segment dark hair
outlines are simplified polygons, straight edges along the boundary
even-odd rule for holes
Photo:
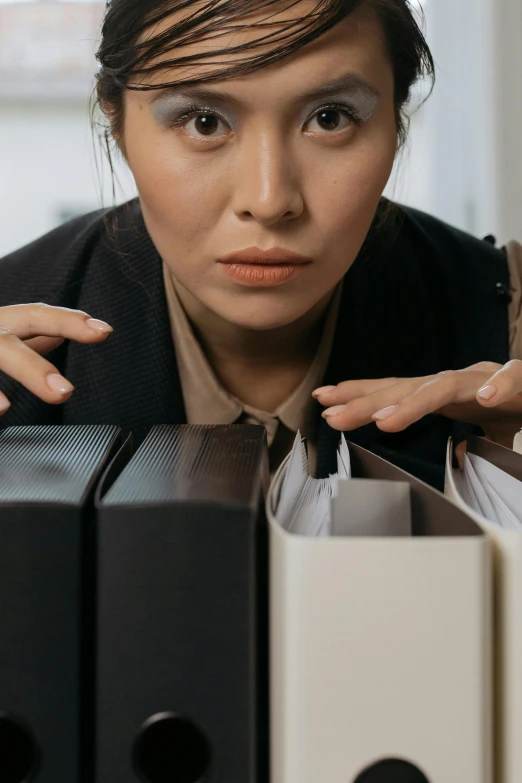
[[[122,143],[124,118],[124,91],[158,89],[166,86],[216,81],[252,72],[286,57],[322,35],[359,8],[366,8],[377,16],[382,25],[395,78],[395,103],[399,146],[405,141],[408,130],[408,118],[405,111],[414,84],[424,77],[435,79],[435,66],[429,47],[420,28],[409,0],[318,0],[315,8],[301,17],[284,24],[252,41],[233,48],[220,49],[176,58],[176,48],[211,36],[214,40],[230,32],[229,24],[263,8],[267,8],[267,17],[255,25],[261,28],[271,19],[272,7],[281,5],[281,0],[207,0],[109,0],[102,28],[102,40],[96,57],[100,65],[91,108],[94,128],[96,111],[101,108],[101,118],[98,122],[111,166],[111,140]],[[145,81],[147,76],[166,67],[212,64],[212,57],[231,53],[240,57],[192,78],[151,85]],[[141,36],[176,11],[183,11],[178,20],[162,32],[150,35],[140,41]],[[171,54],[170,58],[158,63],[152,60],[163,54]],[[296,6],[300,0],[289,0],[288,7]],[[268,51],[256,52],[259,47],[268,47]]]

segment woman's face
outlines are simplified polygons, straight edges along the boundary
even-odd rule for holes
[[[242,328],[261,330],[281,327],[296,321],[327,296],[355,260],[371,224],[380,197],[390,175],[396,148],[396,125],[393,74],[380,24],[368,14],[356,12],[316,41],[284,60],[239,78],[177,89],[126,92],[124,138],[125,154],[136,181],[147,227],[159,252],[180,285],[206,309]],[[244,249],[268,251],[278,247],[307,259],[297,267],[232,266],[219,260]],[[234,45],[261,35],[257,28],[231,32],[229,44],[220,37],[217,46]],[[187,77],[179,68],[154,75],[155,83]],[[285,19],[317,3],[305,0],[280,16]],[[209,42],[196,45],[203,51]]]

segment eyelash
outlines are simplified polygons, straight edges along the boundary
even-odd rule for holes
[[[192,105],[181,115],[170,124],[173,129],[181,126],[195,117],[203,115],[211,115],[216,117],[226,124],[227,120],[219,112],[212,108],[199,105]],[[329,104],[316,109],[312,115],[305,121],[308,122],[322,112],[327,111],[337,111],[347,116],[357,126],[361,126],[364,120],[353,107],[340,104]]]
[[[218,117],[222,122],[227,122],[225,118],[212,108],[199,105],[193,105],[188,107],[186,111],[172,122],[171,125],[173,128],[181,126],[189,120],[202,115],[210,115]]]
[[[340,104],[328,104],[317,109],[307,121],[307,122],[314,117],[325,111],[336,111],[349,117],[352,122],[358,126],[362,125],[364,120],[356,110],[355,108]]]

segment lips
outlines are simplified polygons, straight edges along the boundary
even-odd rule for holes
[[[265,251],[255,248],[249,248],[228,255],[217,260],[227,276],[244,285],[252,287],[270,287],[280,285],[296,277],[311,263],[311,259],[299,255],[290,251],[280,248],[275,248]]]
[[[311,262],[311,259],[302,256],[291,251],[280,248],[275,248],[264,251],[258,248],[252,247],[228,255],[217,260],[221,263],[228,264],[244,264],[267,265],[285,265],[306,264]]]

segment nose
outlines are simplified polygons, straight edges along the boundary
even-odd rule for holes
[[[251,134],[242,141],[237,162],[233,203],[235,213],[242,220],[253,219],[265,226],[272,226],[290,221],[300,216],[305,208],[300,185],[299,168],[281,134],[273,132],[266,131]]]

